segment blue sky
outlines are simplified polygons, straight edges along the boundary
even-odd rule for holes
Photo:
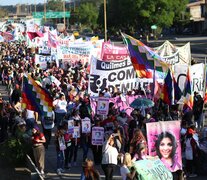
[[[44,1],[44,0],[0,0],[0,5],[4,6],[5,5],[15,5],[19,3],[22,4],[26,3],[30,4],[34,4],[35,2],[36,1],[36,4],[41,3],[45,2]]]

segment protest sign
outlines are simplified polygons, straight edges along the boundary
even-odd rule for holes
[[[70,46],[59,46],[57,47],[57,51],[58,59],[62,59],[64,64],[65,63],[73,64],[79,61],[80,61],[84,64],[88,62],[89,62],[91,56],[91,52],[93,49],[93,47],[91,43],[89,41],[86,45],[86,43],[76,43],[72,42],[74,43],[70,43]]]
[[[93,127],[92,130],[92,145],[103,145],[104,141],[104,128],[102,127]]]
[[[197,92],[203,97],[205,89],[204,86],[204,80],[205,76],[204,69],[204,64],[202,63],[198,63],[200,64],[195,64],[191,66],[190,67],[190,74],[192,86],[192,92]]]
[[[124,93],[131,90],[140,88],[139,87],[139,86],[144,87],[142,88],[147,89],[148,86],[149,88],[149,84],[152,83],[153,79],[138,79],[135,72],[130,59],[128,59],[121,61],[110,61],[110,62],[98,60],[93,56],[92,55],[90,72],[89,89],[89,93],[93,96],[98,96],[98,93],[103,91],[106,88],[108,88],[110,92],[117,90],[122,92]]]
[[[102,55],[101,53],[102,60],[106,60],[109,61],[113,60],[117,61],[121,60],[121,61],[129,58],[129,55],[126,47],[124,45],[123,47],[112,45],[111,43],[107,42],[103,42],[102,47]]]
[[[109,98],[98,98],[97,109],[97,114],[100,115],[108,115],[109,105]]]
[[[173,180],[173,178],[172,174],[165,166],[161,161],[160,159],[155,159],[157,160],[140,160],[135,162],[134,165],[134,166],[136,170],[139,175],[140,179],[145,180]]]
[[[73,134],[73,138],[80,138],[80,127],[78,126],[74,126]]]
[[[61,152],[62,151],[66,149],[65,141],[63,136],[62,136],[58,138],[58,141]]]
[[[74,131],[74,120],[68,120],[68,131],[71,135]]]
[[[36,65],[39,64],[41,69],[46,69],[47,67],[47,63],[54,62],[56,62],[56,57],[57,56],[53,55],[48,56],[35,54],[35,63]]]
[[[153,156],[157,155],[165,165],[171,172],[174,172],[182,168],[181,146],[180,143],[180,121],[159,121],[161,122],[148,123],[146,124],[147,130],[148,147],[149,151],[149,155]]]
[[[172,44],[168,41],[165,41],[161,46],[154,48],[155,52],[159,54],[165,62],[171,65],[180,64],[185,64],[190,65],[191,61],[191,56],[190,43],[185,44],[184,46],[178,47]]]
[[[82,133],[90,133],[91,131],[91,123],[89,118],[87,117],[81,120],[82,126]]]

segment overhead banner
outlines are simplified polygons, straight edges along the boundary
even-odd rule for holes
[[[93,51],[93,47],[91,43],[71,43],[70,46],[59,46],[57,47],[57,51],[58,59],[62,59],[63,61],[63,63],[72,63],[72,64],[77,62],[81,60],[81,61],[84,65],[86,62],[90,62],[91,54],[92,49]]]
[[[157,155],[168,169],[172,172],[182,169],[182,160],[181,151],[180,136],[180,132],[181,128],[180,121],[158,121],[160,122],[148,123],[146,124],[147,130],[148,148],[150,157],[151,156],[155,156]]]
[[[129,58],[129,54],[126,47],[124,46],[122,47],[113,45],[109,42],[103,42],[102,47],[102,52],[101,59],[104,60],[108,61],[115,60],[115,61],[124,60],[128,58]]]
[[[204,64],[202,63],[198,64],[195,64],[189,67],[190,68],[190,72],[191,84],[192,92],[198,92],[203,98],[204,90],[205,92],[204,83],[205,74],[204,71]],[[186,79],[186,77],[188,69],[188,65],[180,64],[176,64],[174,67],[174,75],[181,90],[182,91],[184,90]]]
[[[202,63],[198,63],[200,64],[195,64],[191,66],[190,67],[190,75],[192,83],[192,92],[197,92],[203,97],[205,89],[204,84],[205,75],[204,70],[204,64]]]
[[[134,165],[139,176],[141,176],[140,179],[145,180],[173,180],[173,178],[172,174],[165,166],[160,160],[161,159],[158,159],[154,160],[140,160],[135,162]]]
[[[181,47],[178,47],[174,45],[168,41],[165,41],[161,46],[154,48],[155,52],[157,53],[162,57],[165,62],[171,65],[180,64],[186,64],[190,65],[191,63],[191,56],[190,43],[188,43]]]
[[[54,62],[56,62],[56,56],[54,55],[47,56],[43,55],[35,54],[35,63],[36,65],[39,64],[41,69],[46,69],[47,67],[47,63]]]
[[[91,61],[90,75],[89,86],[89,93],[93,96],[98,96],[98,93],[103,91],[106,88],[108,88],[110,92],[117,90],[122,92],[126,92],[131,90],[136,89],[140,86],[146,89],[153,80],[151,79],[138,79],[135,72],[130,60],[129,59],[121,61],[112,61],[108,62],[99,60],[92,56]]]

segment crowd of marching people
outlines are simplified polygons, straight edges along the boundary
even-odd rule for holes
[[[91,106],[91,98],[87,91],[89,78],[88,65],[80,62],[73,64],[68,64],[63,66],[60,61],[59,67],[54,63],[47,63],[47,69],[42,70],[40,66],[34,63],[34,51],[26,46],[24,42],[20,43],[13,42],[9,43],[0,43],[0,61],[1,83],[7,87],[10,98],[8,102],[1,100],[0,105],[1,114],[0,125],[0,139],[2,143],[7,138],[9,134],[18,138],[23,138],[26,143],[30,142],[35,162],[41,174],[44,174],[45,168],[45,149],[50,148],[50,143],[55,143],[57,156],[57,172],[59,175],[72,166],[77,166],[78,149],[82,147],[83,155],[82,160],[83,164],[82,179],[100,179],[100,175],[94,167],[94,165],[101,165],[106,179],[109,180],[113,179],[113,174],[117,165],[120,164],[120,173],[123,179],[139,179],[139,175],[133,166],[133,162],[145,159],[164,158],[166,155],[166,160],[175,153],[173,139],[169,133],[162,135],[156,145],[160,150],[155,157],[149,156],[148,151],[146,129],[146,123],[156,122],[161,120],[166,121],[181,120],[181,143],[183,158],[182,171],[173,173],[174,177],[182,176],[184,179],[184,174],[190,177],[195,177],[203,172],[201,161],[204,152],[200,148],[200,144],[201,140],[205,141],[207,137],[206,127],[203,127],[202,121],[203,117],[203,100],[199,94],[194,93],[194,108],[191,110],[185,107],[182,109],[177,105],[169,107],[160,100],[156,104],[153,108],[145,109],[134,109],[129,116],[125,110],[119,111],[112,102],[109,105],[109,112],[107,116],[93,114]],[[38,113],[28,109],[22,109],[21,100],[22,85],[25,73],[29,73],[34,80],[51,94],[53,101],[54,112],[48,117],[41,117]],[[85,118],[89,118],[93,127],[103,127],[106,134],[104,144],[99,146],[91,144],[91,133],[80,133],[80,137],[74,138],[68,130],[68,120],[74,120],[75,126],[81,126],[81,120]],[[117,91],[112,93],[106,88],[104,91],[99,93],[99,97],[113,97],[120,96],[121,92]],[[137,95],[144,96],[145,92],[140,88],[127,93]],[[161,153],[165,147],[170,147],[172,152],[164,155]],[[91,149],[93,154],[93,161],[88,158],[89,149]],[[55,142],[52,141],[52,132],[55,132]],[[61,146],[60,139],[64,140],[64,147]],[[61,83],[58,86],[56,80]],[[164,142],[163,138],[167,141],[173,142]],[[41,126],[37,123],[41,121]]]

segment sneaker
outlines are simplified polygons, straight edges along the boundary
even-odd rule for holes
[[[190,174],[189,177],[193,177],[191,178],[196,177],[197,177],[197,174]]]
[[[57,174],[60,175],[62,174],[61,169],[57,169]]]
[[[64,173],[66,171],[64,169],[60,168],[61,173]]]

